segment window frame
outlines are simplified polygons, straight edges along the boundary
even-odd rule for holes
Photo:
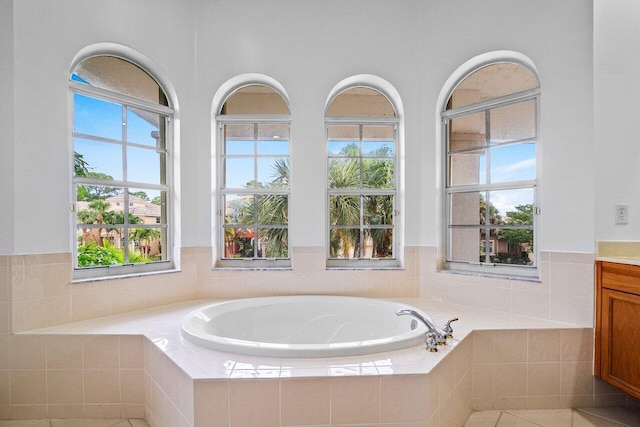
[[[443,150],[442,148],[443,216],[443,227],[444,257],[442,264],[443,269],[453,271],[503,277],[537,280],[539,276],[538,222],[537,218],[540,213],[540,209],[538,205],[539,191],[539,161],[540,143],[539,134],[540,103],[541,89],[537,87],[444,111],[440,114],[441,120]],[[521,103],[533,100],[535,104],[535,135],[534,142],[535,146],[536,176],[533,180],[478,184],[450,186],[448,178],[450,171],[449,160],[449,123],[452,119]],[[532,188],[533,194],[533,212],[532,219],[533,223],[530,228],[533,232],[534,261],[532,266],[479,262],[468,262],[451,260],[452,243],[451,238],[451,207],[449,202],[451,194],[469,192],[476,192]],[[486,63],[470,71],[459,82],[481,68],[501,62]],[[472,227],[480,230],[484,229],[497,228],[481,224]],[[449,93],[448,100],[452,95],[455,88]],[[505,227],[504,228],[515,229],[520,227]],[[485,245],[488,240],[485,235]]]
[[[396,269],[401,267],[399,228],[399,188],[400,184],[399,151],[399,137],[401,121],[397,114],[395,106],[381,90],[370,86],[353,86],[342,90],[335,97],[356,87],[363,87],[377,91],[386,98],[396,113],[394,117],[327,116],[325,116],[325,181],[326,195],[325,204],[326,208],[325,215],[325,233],[326,267],[330,269]],[[362,144],[362,126],[388,126],[393,124],[394,144],[394,184],[392,189],[353,188],[337,189],[329,187],[329,164],[331,157],[329,153],[329,126],[360,126],[359,139]],[[393,230],[392,247],[393,256],[389,258],[331,258],[330,253],[330,241],[331,229],[344,227],[332,226],[330,219],[330,197],[336,195],[354,196],[381,195],[393,195],[393,220],[390,228]],[[363,222],[361,211],[359,227],[361,231],[368,228]]]
[[[174,235],[175,230],[173,210],[173,176],[174,112],[173,108],[109,90],[70,80],[68,82],[69,93],[71,165],[71,192],[72,202],[70,208],[71,217],[72,259],[72,282],[80,282],[174,271],[176,267],[173,255]],[[164,156],[165,184],[153,184],[136,182],[125,180],[104,180],[85,177],[76,177],[73,169],[76,137],[88,137],[99,142],[100,137],[74,132],[75,108],[74,98],[76,94],[119,105],[124,108],[130,108],[147,111],[165,118],[164,142],[165,146],[163,150]],[[139,228],[166,229],[166,244],[164,260],[135,264],[131,263],[107,266],[78,267],[78,250],[77,193],[76,189],[78,185],[112,186],[128,190],[156,190],[166,193],[166,205],[161,208],[167,223],[160,226],[139,224],[129,224],[126,214],[122,229]],[[108,54],[99,56],[112,56],[135,65],[155,80],[161,90],[166,94],[166,89],[144,68],[137,63],[121,56]],[[139,144],[122,141],[123,147],[131,146],[135,147]],[[128,205],[128,191],[123,191],[124,203]],[[126,169],[126,158],[123,158],[123,169]],[[171,104],[167,96],[167,103]]]
[[[290,218],[291,204],[291,182],[292,158],[291,154],[292,142],[291,126],[292,122],[290,115],[274,114],[246,114],[228,115],[218,114],[216,118],[217,144],[217,154],[216,158],[217,170],[216,178],[217,186],[217,210],[215,214],[217,218],[217,243],[220,249],[215,263],[215,268],[245,269],[291,269],[290,222],[286,224],[288,240],[288,258],[261,258],[257,257],[232,259],[224,257],[225,239],[225,209],[225,195],[230,194],[261,196],[266,195],[286,195],[288,200],[287,207],[288,213],[286,217]],[[227,124],[242,125],[280,124],[289,126],[289,145],[287,157],[289,164],[289,185],[285,188],[276,188],[272,189],[264,188],[227,188],[225,180],[225,128]],[[259,84],[268,88],[282,96],[279,92],[270,86]],[[253,228],[259,227],[257,216]],[[256,162],[259,157],[255,154],[251,158]],[[233,95],[234,91],[228,95],[223,103]]]

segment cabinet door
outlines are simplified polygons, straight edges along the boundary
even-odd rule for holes
[[[601,378],[640,399],[640,295],[636,295],[609,289],[602,289],[601,324]]]

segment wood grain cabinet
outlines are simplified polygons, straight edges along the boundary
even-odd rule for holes
[[[596,314],[594,371],[596,376],[626,392],[640,399],[640,266],[608,262],[596,261]]]

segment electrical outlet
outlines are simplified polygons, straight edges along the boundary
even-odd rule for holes
[[[615,224],[618,225],[624,225],[628,224],[628,205],[624,204],[616,204],[615,207]]]

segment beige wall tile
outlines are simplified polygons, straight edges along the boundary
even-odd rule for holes
[[[142,369],[144,366],[143,337],[138,335],[132,336],[119,336],[120,362],[120,368],[137,369]]]
[[[272,380],[262,379],[260,380],[238,380],[229,382],[229,389],[230,427],[243,427],[276,426],[280,424],[279,403],[279,380]]]
[[[593,294],[594,274],[594,267],[593,263],[586,264],[570,263],[557,263],[551,262],[549,278],[550,284],[550,295],[571,295],[587,297]]]
[[[468,372],[457,384],[454,390],[454,405],[455,415],[454,420],[457,425],[464,425],[465,422],[471,414],[472,408],[472,381],[471,372]]]
[[[68,264],[32,264],[25,267],[25,297],[27,300],[32,299],[39,299],[69,295],[70,291],[70,273],[71,269]]]
[[[69,295],[58,296],[58,297],[30,300],[25,300],[24,323],[25,329],[27,330],[68,323],[70,320],[70,299]]]
[[[561,344],[562,348],[561,353],[561,361],[593,361],[593,347],[594,343],[593,328],[582,328],[580,329],[563,329],[561,332]]]
[[[527,394],[530,396],[547,395],[560,395],[560,362],[546,362],[544,363],[530,363],[527,370],[528,380]]]
[[[10,311],[11,303],[4,302],[0,302],[0,334],[9,334],[11,331],[11,315]]]
[[[90,404],[103,404],[120,403],[120,382],[119,371],[116,369],[109,370],[106,369],[102,370],[84,370],[84,402]]]
[[[88,283],[74,284],[71,288],[71,317],[72,321],[77,321],[107,316],[111,314],[111,289],[110,285],[103,282],[96,282],[92,283]]]
[[[10,369],[10,335],[4,335],[0,334],[0,370],[6,369]]]
[[[47,418],[47,404],[37,404],[35,405],[27,404],[25,405],[10,405],[10,415],[9,417],[13,420],[25,420],[42,419]]]
[[[381,383],[380,414],[382,423],[399,422],[416,422],[427,419],[429,406],[426,375],[393,375],[391,376],[381,376]]]
[[[194,396],[194,411],[195,427],[205,426],[212,427],[229,427],[229,408],[228,381],[194,381],[193,385],[194,389],[193,398]]]
[[[135,370],[133,369],[124,369],[120,371],[120,398],[122,403],[144,404],[144,372],[140,369]]]
[[[12,369],[45,369],[46,365],[46,336],[12,335],[10,338],[10,365]]]
[[[380,377],[335,377],[330,380],[331,386],[331,424],[366,423],[380,423]]]
[[[85,409],[83,404],[48,404],[48,417],[52,419],[83,419],[85,416]]]
[[[520,288],[512,290],[512,312],[528,316],[536,317],[544,319],[549,319],[550,313],[550,297],[548,293],[542,292],[534,292],[522,290]]]
[[[82,356],[82,346],[85,338],[81,336],[52,335],[46,337],[46,341],[47,369],[83,369]]]
[[[42,404],[46,403],[46,372],[44,369],[34,370],[21,370],[15,369],[11,371],[11,405],[22,404]]]
[[[145,289],[142,283],[129,279],[123,279],[121,280],[115,280],[110,282],[111,290],[111,313],[114,315],[133,311],[145,308]]]
[[[11,302],[11,333],[18,333],[22,332],[26,330],[25,323],[25,301],[21,301],[17,302]]]
[[[85,369],[115,369],[119,368],[119,341],[117,336],[97,335],[87,337],[83,344],[83,365]]]
[[[494,364],[494,398],[526,396],[527,390],[527,363],[503,363],[503,364]],[[498,410],[502,408],[494,408]]]
[[[79,404],[83,403],[83,370],[49,370],[47,373],[47,400],[49,404]]]
[[[496,363],[522,362],[526,362],[527,358],[527,330],[501,330],[499,331],[495,331],[494,338],[494,353],[493,358]]]
[[[593,394],[593,362],[563,362],[561,365],[561,395],[576,395]]]
[[[330,385],[329,378],[313,378],[305,379],[287,379],[281,381],[281,425],[286,426],[295,426],[320,425],[329,424],[330,418]]]
[[[0,406],[6,405],[10,405],[10,389],[11,385],[10,380],[10,370],[0,370]]]
[[[473,334],[473,365],[477,364],[494,363],[494,355],[493,351],[494,347],[494,330],[476,330]]]
[[[116,419],[121,417],[122,407],[120,404],[85,404],[85,417],[88,418],[116,418]]]
[[[549,330],[528,330],[528,362],[545,362],[560,361],[561,349],[561,331],[559,330],[547,329]]]
[[[475,398],[481,398],[486,397],[491,398],[494,396],[493,387],[493,373],[494,369],[493,364],[484,364],[482,365],[474,365],[472,373],[472,396]]]

